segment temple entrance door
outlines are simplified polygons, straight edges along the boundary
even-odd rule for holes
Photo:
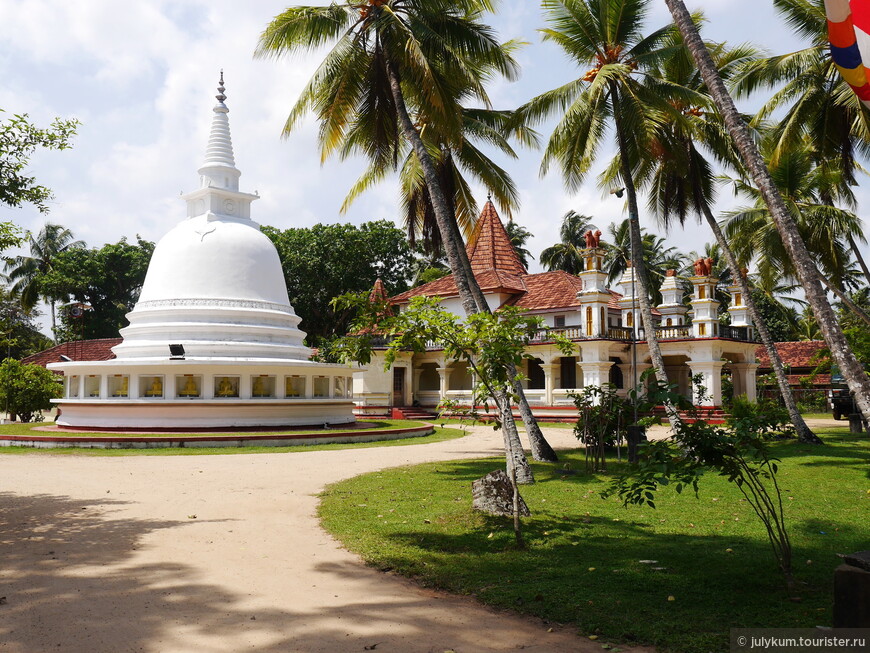
[[[405,389],[406,367],[393,367],[393,379],[392,406],[400,407],[405,405]]]

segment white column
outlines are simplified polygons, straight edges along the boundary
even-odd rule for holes
[[[609,382],[609,377],[610,369],[613,364],[613,361],[604,361],[600,362],[579,362],[578,365],[582,370],[583,386],[600,386],[605,383]]]
[[[599,362],[579,362],[578,365],[581,369],[583,374],[583,386],[601,386],[605,383],[609,383],[609,377],[610,369],[613,364],[613,361],[603,361]],[[598,403],[600,398],[596,396],[595,403]]]
[[[447,395],[449,379],[450,367],[438,367],[437,371],[439,375],[439,400],[446,399]]]
[[[545,405],[552,406],[553,404],[553,395],[555,375],[555,371],[559,366],[558,364],[550,363],[546,363],[541,365],[545,378]]]
[[[693,383],[693,401],[696,405],[711,406],[721,406],[722,400],[721,375],[722,367],[727,363],[721,361],[687,361],[693,377],[698,374],[702,375],[702,385],[705,387],[707,396],[701,402],[696,395],[695,389]]]
[[[757,397],[756,382],[756,371],[760,363],[752,363],[731,363],[729,366],[732,372],[732,376],[735,382],[735,395],[742,394],[750,401],[756,401]]]
[[[419,400],[418,396],[420,384],[420,378],[423,371],[422,367],[418,367],[416,368],[412,368],[412,404],[414,400]]]

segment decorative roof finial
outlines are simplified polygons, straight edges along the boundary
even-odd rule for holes
[[[218,89],[218,95],[215,96],[219,103],[223,104],[226,98],[224,91],[225,91],[223,75],[223,71],[221,68],[220,75],[220,79]]]
[[[492,195],[491,190],[489,190],[487,196],[487,201],[489,201],[491,202]]]

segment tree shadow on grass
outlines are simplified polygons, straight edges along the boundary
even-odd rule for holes
[[[556,463],[542,463],[530,461],[536,483],[546,483],[556,481],[563,481],[581,484],[596,484],[609,479],[618,471],[622,469],[624,463],[609,461],[609,468],[605,471],[591,471],[586,468],[583,450],[560,450],[560,461]],[[483,459],[452,461],[431,464],[437,474],[448,480],[462,481],[470,483],[492,471],[505,469],[505,458],[487,458]],[[524,488],[529,486],[521,486],[520,491]]]
[[[196,566],[174,562],[141,564],[134,559],[146,536],[156,531],[189,527],[199,522],[113,518],[112,511],[126,502],[78,500],[63,496],[1,492],[0,497],[0,594],[5,599],[0,607],[0,648],[14,653],[40,651],[89,652],[197,650],[222,651],[254,650],[266,653],[364,651],[364,647],[379,643],[379,650],[427,653],[446,649],[475,650],[464,638],[471,628],[435,637],[436,626],[426,610],[425,598],[411,592],[393,601],[345,601],[338,596],[327,607],[311,608],[304,599],[306,588],[299,588],[300,599],[286,605],[251,608],[249,591],[212,583]],[[361,569],[355,564],[322,569],[323,573],[358,578]],[[534,644],[535,633],[528,633],[529,644]],[[287,586],[292,587],[296,579],[287,577]]]
[[[662,645],[684,652],[727,649],[729,627],[807,627],[829,624],[832,570],[839,563],[832,554],[831,540],[818,539],[801,543],[795,566],[800,587],[789,595],[766,540],[737,535],[655,533],[644,521],[615,521],[605,518],[578,518],[542,514],[523,522],[528,550],[516,549],[508,519],[482,517],[475,527],[458,535],[419,529],[386,536],[392,543],[377,557],[377,566],[412,576],[424,584],[454,592],[468,592],[488,604],[578,626],[585,633],[599,633],[622,642]],[[841,533],[840,545],[855,545],[864,540],[859,528]],[[815,566],[803,568],[803,556],[817,561]],[[795,531],[816,527],[812,524],[801,524]],[[801,602],[790,600],[796,594]]]

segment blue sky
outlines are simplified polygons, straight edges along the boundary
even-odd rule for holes
[[[0,107],[11,113],[29,113],[36,122],[47,123],[55,116],[76,117],[82,122],[72,150],[37,155],[32,170],[56,194],[48,219],[66,225],[91,246],[139,235],[155,241],[185,216],[178,193],[193,190],[204,151],[219,69],[224,68],[237,165],[242,171],[241,189],[261,193],[253,208],[254,221],[282,228],[340,221],[361,222],[398,216],[396,183],[388,181],[358,200],[345,216],[338,213],[344,195],[363,167],[359,161],[319,163],[314,120],[310,118],[287,141],[279,138],[283,122],[298,93],[320,59],[315,55],[277,61],[252,59],[259,34],[272,17],[289,5],[282,1],[187,0],[122,2],[112,1],[1,0],[0,15]],[[600,227],[623,218],[623,204],[595,187],[595,175],[575,194],[565,191],[555,170],[543,179],[539,177],[540,151],[521,151],[517,161],[503,161],[520,187],[523,207],[513,217],[536,236],[529,247],[534,255],[557,240],[560,218],[569,208],[592,216]],[[494,83],[490,91],[496,107],[513,108],[538,93],[573,79],[580,72],[556,48],[541,43],[536,30],[544,25],[537,1],[503,2],[501,12],[490,21],[504,39],[518,38],[530,43],[518,56],[524,72],[517,83]],[[691,9],[704,9],[708,19],[704,36],[734,43],[751,42],[775,54],[802,47],[774,12],[770,0],[708,0],[687,3]],[[711,238],[705,229],[693,226],[668,236],[681,250],[700,250]],[[0,217],[35,231],[47,220],[31,207],[15,210],[0,207]],[[649,26],[655,28],[670,19],[663,1],[653,1]],[[723,189],[721,207],[734,206],[729,192]],[[478,188],[479,201],[485,199],[485,189]],[[642,218],[649,228],[657,230],[650,220]],[[752,110],[751,101],[740,108]]]

